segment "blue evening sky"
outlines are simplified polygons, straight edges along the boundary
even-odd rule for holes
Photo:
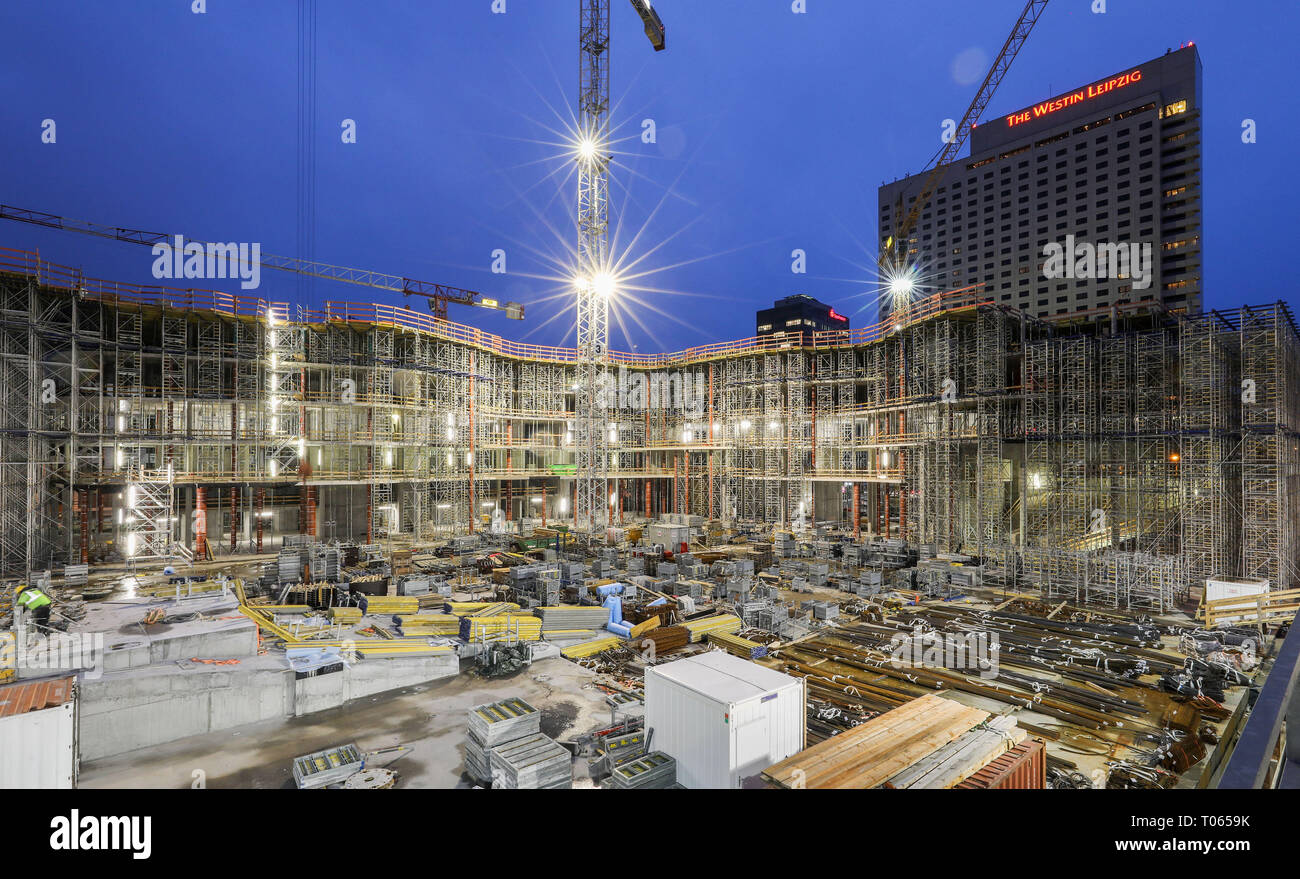
[[[660,0],[669,49],[654,54],[627,0],[612,0],[614,122],[620,137],[613,195],[617,242],[639,301],[621,300],[610,340],[616,349],[667,350],[752,335],[754,310],[799,291],[825,299],[861,325],[875,320],[869,296],[878,184],[919,170],[939,146],[942,119],[961,115],[1024,4],[1022,0],[806,0],[807,13],[793,14],[790,0]],[[493,14],[491,0],[317,0],[315,259],[477,289],[529,308],[522,325],[480,309],[452,307],[453,319],[540,344],[573,344],[571,300],[560,277],[573,259],[575,180],[559,134],[571,121],[577,86],[578,0],[505,0],[505,14]],[[206,0],[206,14],[193,14],[188,0],[3,0],[0,25],[7,46],[0,63],[0,202],[85,220],[220,241],[258,241],[266,253],[298,256],[298,8],[296,0]],[[1105,14],[1092,13],[1093,0],[1053,0],[988,110],[993,117],[1196,41],[1204,66],[1204,270],[1207,308],[1297,299],[1288,267],[1296,250],[1292,156],[1300,138],[1294,76],[1300,4],[1292,0],[1107,0]],[[0,247],[30,249],[99,277],[151,284],[152,255],[142,247],[0,221]],[[302,291],[316,305],[328,299],[401,301],[401,295],[318,281]],[[300,296],[294,276],[267,271],[259,295],[280,301]],[[1242,144],[1242,120],[1256,120],[1258,143]],[[356,120],[357,143],[340,142],[343,119]],[[807,274],[790,272],[795,248],[807,252]],[[44,119],[55,119],[57,143],[41,142]],[[644,119],[655,120],[657,143],[641,142]],[[495,250],[505,251],[506,274],[491,272]]]

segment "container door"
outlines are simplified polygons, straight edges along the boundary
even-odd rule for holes
[[[760,714],[748,722],[736,728],[736,739],[733,780],[737,787],[744,778],[756,775],[774,762],[770,758],[769,720],[766,714]]]

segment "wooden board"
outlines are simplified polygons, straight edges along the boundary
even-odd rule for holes
[[[764,775],[783,787],[862,789],[878,786],[913,764],[960,737],[989,717],[987,712],[965,706],[936,694],[927,694],[801,752],[764,770]]]

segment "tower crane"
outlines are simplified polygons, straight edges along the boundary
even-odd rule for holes
[[[466,305],[502,311],[511,319],[524,319],[524,307],[519,303],[499,301],[472,290],[375,271],[352,268],[290,257],[262,253],[259,263],[264,268],[335,281],[425,298],[435,318],[448,319],[448,304]],[[217,258],[228,261],[221,248],[209,247],[209,242],[163,233],[144,231],[71,219],[49,213],[0,204],[0,218],[39,226],[152,247],[159,244],[171,245],[177,240],[200,245]]]
[[[893,235],[886,238],[880,252],[880,276],[897,286],[889,292],[899,298],[909,297],[911,291],[909,255],[910,236],[950,164],[956,158],[1024,43],[1047,6],[1048,0],[1028,0],[1016,24],[990,68],[981,86],[953,134],[935,155],[927,166],[930,170],[913,205],[902,222],[897,225]],[[893,214],[896,218],[902,214],[903,205],[901,193]]]
[[[579,129],[577,221],[578,244],[577,321],[578,374],[575,407],[575,473],[576,479],[575,526],[594,530],[602,530],[609,518],[608,441],[602,395],[607,370],[609,301],[615,286],[608,250],[609,167],[613,157],[608,154],[610,91],[610,0],[580,0],[578,125]],[[656,52],[666,47],[664,26],[650,0],[630,0]]]

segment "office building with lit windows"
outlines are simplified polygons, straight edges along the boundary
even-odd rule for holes
[[[834,308],[806,294],[796,294],[776,301],[772,308],[757,310],[756,315],[756,335],[760,337],[778,334],[800,333],[811,340],[812,334],[820,332],[846,330],[850,329],[850,318],[837,312]]]
[[[988,118],[972,131],[970,156],[951,163],[908,238],[908,255],[920,275],[921,293],[960,288],[981,282],[990,299],[1042,318],[1150,301],[1171,311],[1200,312],[1202,295],[1201,64],[1196,47],[1189,46],[1014,112]],[[915,203],[927,176],[921,173],[883,186],[879,190],[880,241],[889,239]],[[1077,266],[1076,259],[1122,244],[1139,262]],[[1066,259],[1050,260],[1054,243]]]

